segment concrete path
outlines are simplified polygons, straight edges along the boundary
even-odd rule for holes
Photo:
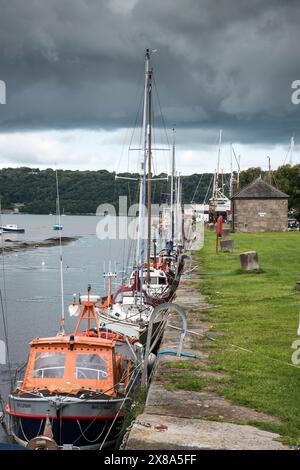
[[[225,375],[208,370],[199,370],[192,367],[208,365],[208,351],[203,346],[208,340],[202,335],[210,329],[210,324],[202,320],[201,312],[212,306],[207,305],[196,286],[199,277],[195,273],[182,281],[175,301],[185,309],[188,317],[188,327],[194,334],[188,334],[185,341],[184,352],[196,355],[196,359],[166,355],[160,356],[158,363],[148,394],[143,415],[138,416],[129,434],[125,449],[166,450],[184,449],[188,450],[205,449],[252,450],[256,449],[269,450],[281,450],[286,448],[280,443],[280,436],[274,433],[263,431],[253,426],[232,423],[231,421],[262,421],[274,423],[279,422],[276,418],[235,404],[220,396],[208,387],[195,391],[181,390],[171,384],[178,376],[191,375],[205,379],[210,378],[215,380],[222,379]],[[174,314],[170,319],[164,334],[160,350],[177,349],[179,336],[180,320]],[[181,367],[186,363],[187,368]]]

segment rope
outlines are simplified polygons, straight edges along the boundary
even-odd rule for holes
[[[82,430],[80,423],[80,422],[77,418],[76,422],[77,421],[78,426],[81,433],[81,437],[83,437],[87,442],[92,443],[93,443],[99,440],[101,437],[103,433],[107,426],[107,422],[106,420],[105,425],[98,436],[94,439],[92,440],[87,438],[85,434],[83,433],[86,432]]]
[[[23,436],[27,443],[28,441],[29,443],[30,439],[28,439],[24,431],[22,423],[22,418],[20,418],[19,422],[21,431],[22,431]],[[42,427],[44,419],[41,419],[41,422],[38,433],[37,432],[37,436],[40,436],[40,434]]]
[[[195,203],[194,202],[194,199],[196,195],[198,188],[200,185],[203,178],[203,174],[202,174],[199,180],[195,190],[193,196],[191,200],[191,204]]]
[[[203,204],[205,204],[207,202],[207,198],[212,184],[213,180],[214,177],[212,176],[207,190],[206,194],[204,198]]]
[[[101,411],[99,411],[99,412],[87,427],[86,426],[85,432],[91,427],[99,415],[100,415]],[[137,368],[141,366],[142,363],[140,363],[133,369],[132,370],[129,375],[133,375]],[[73,445],[79,440],[79,436],[73,443]],[[124,404],[124,401],[123,402],[119,410],[120,411]],[[128,392],[129,393],[132,387],[132,384]],[[127,394],[124,399],[124,400],[127,398]],[[107,437],[107,435],[105,438],[106,441]],[[119,413],[120,412],[118,412],[117,417]],[[84,400],[81,401],[84,402]],[[112,388],[114,388],[113,386]],[[104,393],[103,391],[102,393]],[[109,431],[110,433],[110,430]]]
[[[156,82],[155,75],[153,74],[154,89],[155,89],[156,94],[158,102],[160,113],[161,117],[165,132],[167,140],[167,144],[169,148],[170,146],[170,142],[169,142],[167,130],[165,120],[162,111],[162,109],[158,92],[158,90]]]
[[[124,405],[134,384],[138,376],[138,370],[136,376],[133,380],[130,386],[118,411],[115,417],[112,422],[111,426],[110,426],[100,447],[99,450],[102,450],[103,447],[114,425],[120,413],[120,412]]]
[[[229,343],[225,346],[227,346],[232,347],[240,350],[244,352],[250,353],[259,356],[263,356],[263,357],[281,364],[300,369],[300,366],[290,363],[281,360],[267,355],[263,353],[259,353],[258,351],[254,351],[235,344]],[[191,330],[187,330],[187,333],[193,334],[199,336],[204,337],[208,339],[217,343],[221,342],[215,338],[210,337],[210,336],[205,333],[201,333],[195,332]],[[171,328],[180,330],[181,329],[173,325],[169,325]],[[222,346],[224,346],[224,345],[223,343]]]
[[[170,355],[178,355],[178,351],[172,350],[163,350],[158,352],[158,355],[165,355],[163,354]],[[181,352],[180,357],[197,358],[197,356],[192,354],[182,353]]]

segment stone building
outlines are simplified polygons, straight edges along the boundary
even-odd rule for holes
[[[232,205],[232,227],[234,232],[255,232],[278,231],[287,231],[288,227],[288,195],[284,193],[260,178],[258,178],[251,183],[234,194],[231,199]]]

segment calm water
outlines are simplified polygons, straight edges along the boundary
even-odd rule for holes
[[[10,357],[14,366],[19,365],[26,361],[28,350],[28,343],[33,337],[54,335],[58,332],[61,306],[60,287],[59,246],[11,253],[4,256],[4,274],[0,265],[1,290],[4,297],[4,277],[6,289]],[[112,270],[119,273],[115,283],[119,283],[125,269],[131,266],[133,249],[129,242],[104,240],[99,240],[96,236],[96,226],[100,218],[95,216],[66,216],[61,218],[63,227],[63,236],[80,236],[80,238],[63,247],[63,258],[65,291],[64,296],[66,308],[72,301],[72,293],[86,293],[87,284],[91,284],[93,293],[105,294],[106,282],[103,277],[104,265],[107,272],[110,260]],[[17,235],[5,234],[6,238],[24,240],[41,240],[59,235],[51,228],[56,222],[56,216],[32,215],[3,215],[3,224],[13,223],[25,229],[25,234]],[[0,365],[0,391],[3,397],[7,396],[8,386],[7,381],[8,377],[7,368]],[[72,331],[77,319],[66,314],[66,321],[67,329]],[[4,340],[2,317],[0,317],[0,339]],[[0,427],[0,441],[5,439]]]

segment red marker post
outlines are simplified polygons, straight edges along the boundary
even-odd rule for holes
[[[218,254],[219,248],[219,238],[222,237],[222,231],[223,217],[220,215],[217,220],[216,235],[216,254]]]

